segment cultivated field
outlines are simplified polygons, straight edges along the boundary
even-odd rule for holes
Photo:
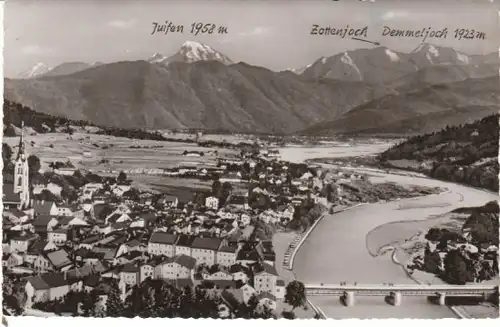
[[[82,133],[75,133],[71,136],[64,133],[52,133],[48,134],[25,135],[25,142],[28,153],[38,156],[41,162],[42,170],[50,170],[49,163],[59,161],[65,162],[69,160],[77,169],[88,170],[101,175],[117,175],[120,171],[125,170],[133,181],[143,188],[155,190],[164,190],[168,187],[181,188],[193,188],[206,189],[210,188],[210,183],[196,180],[153,176],[154,169],[171,168],[180,166],[215,167],[217,157],[233,157],[238,153],[233,150],[221,148],[208,148],[189,143],[142,140],[136,140],[111,136]],[[5,137],[3,141],[11,146],[14,153],[17,153],[19,137]],[[183,156],[184,150],[191,151],[201,151],[205,155],[200,157]],[[137,175],[132,171],[137,170]]]
[[[170,168],[182,165],[214,166],[216,157],[213,152],[217,150],[219,156],[233,156],[237,152],[232,150],[219,148],[206,148],[188,143],[141,140],[135,140],[104,135],[76,133],[71,136],[60,133],[51,133],[49,134],[26,135],[26,145],[28,153],[36,155],[41,159],[43,169],[47,169],[49,162],[60,161],[65,162],[69,159],[77,168],[99,170],[105,171],[111,169],[116,170],[140,168]],[[16,153],[19,137],[5,137],[4,141],[12,147]],[[206,154],[202,157],[190,157],[181,155],[185,150],[192,151],[201,151]],[[103,159],[108,161],[102,164]]]

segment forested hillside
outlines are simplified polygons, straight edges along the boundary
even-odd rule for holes
[[[385,165],[394,167],[414,170],[426,173],[435,178],[498,191],[498,175],[499,171],[498,158],[499,134],[499,115],[495,114],[484,118],[473,123],[451,127],[449,126],[438,132],[413,137],[391,148],[380,155],[380,159]]]
[[[65,132],[72,133],[72,128],[69,126],[90,127],[96,127],[94,129],[96,134],[105,134],[120,137],[125,137],[135,139],[164,140],[169,140],[157,132],[149,132],[142,129],[129,129],[114,127],[106,127],[98,126],[90,122],[79,120],[74,120],[63,117],[59,117],[48,114],[35,111],[30,108],[19,103],[4,99],[3,111],[4,113],[3,121],[4,127],[4,136],[16,136],[15,127],[20,127],[23,120],[25,126],[31,128],[38,133]]]

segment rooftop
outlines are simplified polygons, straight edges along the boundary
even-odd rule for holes
[[[205,249],[217,251],[222,243],[222,239],[207,237],[202,238],[196,237],[192,244],[192,248]]]
[[[29,278],[26,280],[37,290],[44,290],[58,287],[68,285],[68,281],[64,277],[64,273],[47,273]]]
[[[175,244],[178,238],[178,235],[174,235],[169,233],[163,232],[154,232],[151,236],[149,243],[169,244],[173,245],[174,244]]]

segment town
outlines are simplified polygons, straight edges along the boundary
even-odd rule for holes
[[[13,151],[4,143],[4,183],[3,242],[4,300],[14,311],[29,308],[58,313],[70,311],[73,315],[96,316],[125,315],[117,309],[117,302],[129,312],[143,315],[144,311],[130,311],[143,287],[162,284],[178,294],[186,294],[186,289],[199,291],[198,296],[214,302],[213,314],[217,317],[241,317],[241,305],[253,305],[252,312],[268,318],[276,314],[277,303],[285,301],[285,281],[278,274],[272,240],[273,233],[290,227],[304,232],[319,216],[307,213],[315,211],[323,212],[338,198],[340,188],[325,182],[326,174],[316,167],[280,161],[278,150],[253,147],[250,151],[241,151],[239,158],[218,158],[217,167],[189,170],[184,167],[162,172],[167,175],[187,178],[214,179],[211,192],[193,195],[193,201],[182,202],[173,194],[154,194],[135,189],[123,171],[115,177],[103,177],[91,172],[84,174],[70,163],[57,162],[50,165],[52,171],[41,172],[39,159],[27,153],[22,131],[14,160],[9,161]],[[65,190],[64,183],[74,185],[72,191]],[[185,151],[184,156],[201,155]],[[141,305],[147,305],[147,300],[140,300]],[[361,176],[342,176],[348,179]],[[87,304],[87,294],[92,300]]]

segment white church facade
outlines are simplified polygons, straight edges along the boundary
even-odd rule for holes
[[[22,123],[21,131],[21,135],[19,143],[18,152],[16,157],[12,185],[4,184],[4,197],[3,195],[4,205],[11,206],[16,206],[20,209],[25,209],[30,207],[30,193],[29,176],[28,155],[26,151],[24,140],[24,123]]]

